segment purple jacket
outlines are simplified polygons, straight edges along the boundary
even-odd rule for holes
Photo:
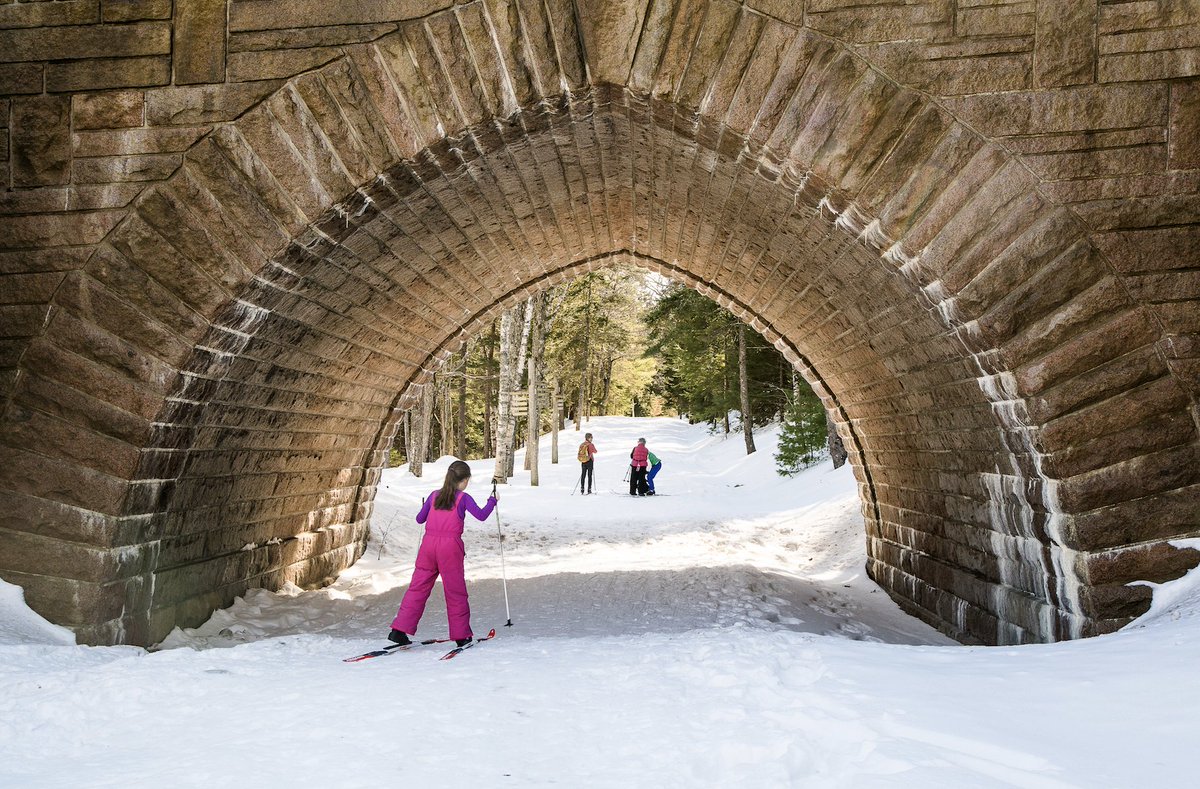
[[[427,524],[427,530],[446,531],[456,530],[458,534],[462,533],[465,521],[465,515],[468,511],[477,519],[482,521],[487,519],[496,505],[496,500],[489,496],[486,505],[480,508],[469,494],[459,491],[456,496],[456,505],[452,511],[435,510],[433,504],[439,491],[435,490],[426,499],[415,521],[420,524]]]

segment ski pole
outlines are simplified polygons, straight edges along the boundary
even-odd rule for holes
[[[507,620],[505,626],[509,627],[513,626],[509,607],[509,600],[507,591],[505,561],[504,554],[504,537],[502,533],[500,520],[498,510],[498,500],[494,510],[496,517],[497,528],[499,540],[502,566],[502,580],[506,610],[506,616]],[[493,478],[493,498],[497,496],[496,480]]]

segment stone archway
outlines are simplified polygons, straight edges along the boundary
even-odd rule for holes
[[[143,133],[122,135],[112,168],[177,165],[120,209],[17,217],[11,242],[36,261],[58,226],[72,234],[79,263],[47,293],[43,324],[20,342],[3,420],[9,466],[3,575],[26,585],[32,603],[96,641],[153,642],[175,624],[194,623],[250,586],[325,580],[359,554],[383,443],[407,392],[506,301],[619,255],[700,287],[780,343],[839,415],[862,488],[872,576],[904,606],[959,638],[994,643],[1050,640],[1111,630],[1145,607],[1148,591],[1127,581],[1173,578],[1193,561],[1167,541],[1197,532],[1196,387],[1187,362],[1187,315],[1150,291],[1188,281],[1130,275],[1115,256],[1143,258],[1181,234],[1177,226],[1150,236],[1095,231],[1102,206],[1063,197],[1121,153],[1044,151],[1111,125],[1151,124],[1164,99],[1159,84],[1070,89],[1076,68],[1038,72],[1046,91],[939,97],[928,72],[965,81],[947,57],[899,58],[897,52],[946,54],[934,43],[848,44],[831,36],[836,13],[801,18],[731,3],[470,3],[378,31],[366,10],[355,32],[372,42],[316,51],[330,62],[287,80],[178,88],[192,52],[177,52],[176,87],[146,92]],[[278,65],[270,45],[225,67],[268,77]],[[71,183],[68,200],[115,200],[119,185],[91,191]],[[187,153],[137,155],[129,148],[168,141]],[[231,30],[265,4],[232,4]],[[121,98],[103,93],[77,103],[109,102],[100,118],[119,111]],[[1153,210],[1131,198],[1103,209],[1118,214]],[[1043,51],[1040,63],[1071,63],[1074,52]],[[293,20],[311,36],[349,34]],[[52,94],[20,111],[56,106]],[[82,134],[97,147],[112,136]]]

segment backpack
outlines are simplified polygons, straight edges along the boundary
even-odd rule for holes
[[[581,444],[577,453],[577,458],[579,462],[584,463],[590,461],[589,443],[585,441]]]

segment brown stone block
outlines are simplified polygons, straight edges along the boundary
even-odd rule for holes
[[[1095,243],[1115,269],[1122,274],[1190,268],[1200,255],[1200,224],[1180,227],[1123,231],[1094,235]]]
[[[1117,463],[1110,466],[1070,478],[1059,484],[1060,500],[1067,513],[1099,508],[1125,501],[1196,484],[1200,479],[1200,465],[1195,444],[1170,448]]]
[[[7,275],[12,274],[68,271],[82,268],[93,250],[89,247],[66,247],[46,250],[23,250],[12,252],[0,252],[0,273]]]
[[[82,467],[77,462],[60,456],[61,448],[50,444],[40,444],[39,449],[46,454],[38,454],[9,446],[0,446],[0,484],[4,489],[30,496],[56,501],[105,514],[118,514],[128,482]]]
[[[11,176],[13,186],[22,187],[49,185],[66,183],[69,177],[71,155],[70,146],[70,99],[63,97],[41,96],[33,98],[16,98],[11,101],[12,124],[11,129]]]
[[[263,79],[284,79],[319,67],[337,58],[342,54],[338,47],[312,47],[296,49],[278,49],[229,53],[228,62],[229,79],[233,82],[246,82]]]
[[[1187,334],[1200,332],[1200,313],[1194,301],[1181,301],[1151,305],[1149,310],[1160,324],[1165,334]]]
[[[79,60],[63,63],[49,63],[46,67],[46,91],[51,92],[65,92],[165,85],[170,83],[170,56],[164,55],[151,57],[125,58],[110,60]]]
[[[140,386],[127,376],[121,375],[106,367],[52,345],[39,338],[31,343],[24,360],[27,371],[106,402],[121,404],[120,408],[148,420],[154,417],[161,405],[161,394]]]
[[[74,155],[78,157],[119,156],[181,152],[186,150],[212,128],[207,126],[194,127],[178,127],[135,129],[120,129],[93,131],[78,131],[73,135]]]
[[[121,226],[109,241],[127,260],[137,260],[144,271],[203,316],[212,314],[231,297],[220,286],[175,249],[141,218],[135,216]]]
[[[1066,543],[1076,550],[1091,551],[1155,540],[1161,540],[1188,533],[1196,529],[1200,507],[1200,486],[1194,485],[1174,489],[1077,514],[1070,519],[1066,534]]]
[[[45,537],[102,547],[113,546],[116,531],[113,518],[88,510],[49,500],[6,491],[4,496],[0,497],[0,530],[9,530],[13,532],[27,532]]]
[[[0,275],[0,304],[30,304],[39,305],[48,302],[62,280],[64,275],[60,272]]]
[[[1016,366],[1047,353],[1052,353],[1055,348],[1092,327],[1115,316],[1128,307],[1128,293],[1115,278],[1108,277],[1073,297],[1042,317],[1022,327],[1016,335],[1005,342],[1002,348],[1002,356],[1009,365]]]
[[[304,112],[297,111],[296,119],[316,137],[324,136],[354,186],[367,181],[383,169],[383,162],[374,163],[369,160],[369,147],[364,145],[361,137],[348,123],[326,86],[321,74],[308,74],[294,80],[292,84],[298,96],[302,99]],[[335,71],[344,64],[337,62],[321,72]],[[350,190],[333,193],[341,200]]]
[[[1150,344],[1117,358],[1035,395],[1026,397],[1026,407],[1031,418],[1036,422],[1043,422],[1092,402],[1101,400],[1164,375],[1167,371],[1162,358]]]
[[[44,63],[2,63],[0,67],[0,85],[5,95],[10,96],[41,93],[44,88]],[[5,112],[4,127],[8,126],[7,112]]]
[[[1101,437],[1083,441],[1062,451],[1052,453],[1043,459],[1043,471],[1055,477],[1073,476],[1097,469],[1109,464],[1161,449],[1196,441],[1196,425],[1184,407],[1179,412],[1150,417],[1127,428],[1110,433]]]
[[[16,3],[0,5],[0,28],[6,29],[43,27],[94,23],[100,21],[97,0],[63,0],[59,2],[47,3]]]
[[[292,143],[305,166],[313,173],[328,194],[338,200],[349,194],[360,180],[347,171],[307,104],[293,88],[289,87],[280,91],[268,100],[267,105],[275,120]]]
[[[74,182],[84,184],[103,184],[123,182],[156,181],[165,180],[181,165],[181,156],[177,154],[133,154],[107,157],[78,158],[73,161],[72,178]]]
[[[104,22],[123,22],[147,20],[167,19],[171,18],[171,0],[102,0]]]
[[[42,248],[60,246],[80,246],[98,243],[121,219],[122,211],[91,211],[74,213],[7,217],[0,217],[0,238],[6,239],[8,248]]]
[[[1091,585],[1081,588],[1079,592],[1079,602],[1083,614],[1091,619],[1101,621],[1117,619],[1123,623],[1134,617],[1139,616],[1149,610],[1152,597],[1152,588],[1142,585],[1115,584],[1117,585]]]
[[[174,125],[192,126],[225,121],[234,119],[275,91],[282,83],[278,79],[258,82],[192,87],[175,87],[146,90],[146,121],[151,126]]]
[[[225,5],[204,0],[175,0],[174,11],[173,54],[174,80],[177,85],[224,82],[225,76],[227,10]]]
[[[120,616],[125,604],[125,592],[123,583],[102,584],[33,573],[25,573],[7,570],[3,572],[4,579],[24,588],[26,602],[33,610],[54,623],[71,627],[112,620]]]
[[[161,324],[187,343],[197,342],[209,326],[205,320],[194,313],[183,300],[150,277],[139,268],[131,264],[110,247],[103,246],[98,249],[88,268],[88,276],[101,283],[115,296],[128,304],[149,319]]]
[[[1168,125],[1169,153],[1169,167],[1173,169],[1194,169],[1200,166],[1200,79],[1184,82],[1172,82],[1170,90],[1170,104]]]
[[[19,388],[14,394],[13,404],[36,408],[66,421],[115,438],[132,446],[143,446],[150,433],[149,418],[134,414],[57,382],[46,379],[36,374],[30,374],[23,377]]]
[[[167,328],[134,307],[117,298],[96,280],[81,274],[72,274],[59,293],[56,304],[84,320],[93,321],[106,330],[139,348],[149,349],[155,357],[174,367],[184,363],[191,351],[192,344],[180,338]]]
[[[43,333],[44,340],[63,349],[100,364],[121,375],[132,379],[152,390],[165,387],[174,374],[173,368],[140,349],[90,322],[79,318],[65,310],[55,310]]]
[[[106,550],[26,532],[0,529],[0,572],[13,571],[38,574],[96,583],[102,583],[146,571],[149,551]]]
[[[1037,86],[1063,86],[1090,83],[1094,81],[1097,51],[1096,4],[1085,0],[1040,0],[1036,5],[1036,40],[1034,52],[1035,77]]]
[[[1153,583],[1163,583],[1177,579],[1200,563],[1200,551],[1192,548],[1177,548],[1166,542],[1126,547],[1100,553],[1082,554],[1077,557],[1077,570],[1093,586],[1122,585],[1137,581],[1147,581]],[[1195,526],[1200,529],[1200,517]]]
[[[331,4],[318,0],[262,0],[261,2],[237,3],[230,8],[230,31],[271,30],[357,24],[372,24],[419,18],[451,6],[450,0],[365,0],[352,4]]]
[[[1157,329],[1140,310],[1131,310],[1096,325],[1091,325],[1082,333],[1066,341],[1055,350],[1038,360],[1017,369],[1016,376],[1022,392],[1032,394],[1039,392],[1058,382],[1093,368],[1114,358],[1123,350],[1154,342],[1157,337]]]
[[[1167,148],[1165,144],[1158,143],[1099,150],[1073,151],[1026,155],[1023,159],[1036,174],[1045,180],[1072,180],[1084,178],[1111,177],[1121,175],[1136,175],[1162,172],[1167,166]]]
[[[145,22],[125,25],[103,25],[71,26],[0,30],[0,62],[12,62],[141,56],[168,54],[170,50],[170,26],[163,22]]]
[[[144,110],[144,93],[140,91],[116,91],[92,94],[81,94],[72,97],[73,127],[75,131],[139,126],[143,124]]]
[[[1095,131],[1109,129],[1126,129],[1164,125],[1167,119],[1168,93],[1165,84],[1133,84],[1127,85],[1084,86],[1059,89],[987,94],[946,99],[946,108],[987,135],[1004,136],[1076,131]]]

